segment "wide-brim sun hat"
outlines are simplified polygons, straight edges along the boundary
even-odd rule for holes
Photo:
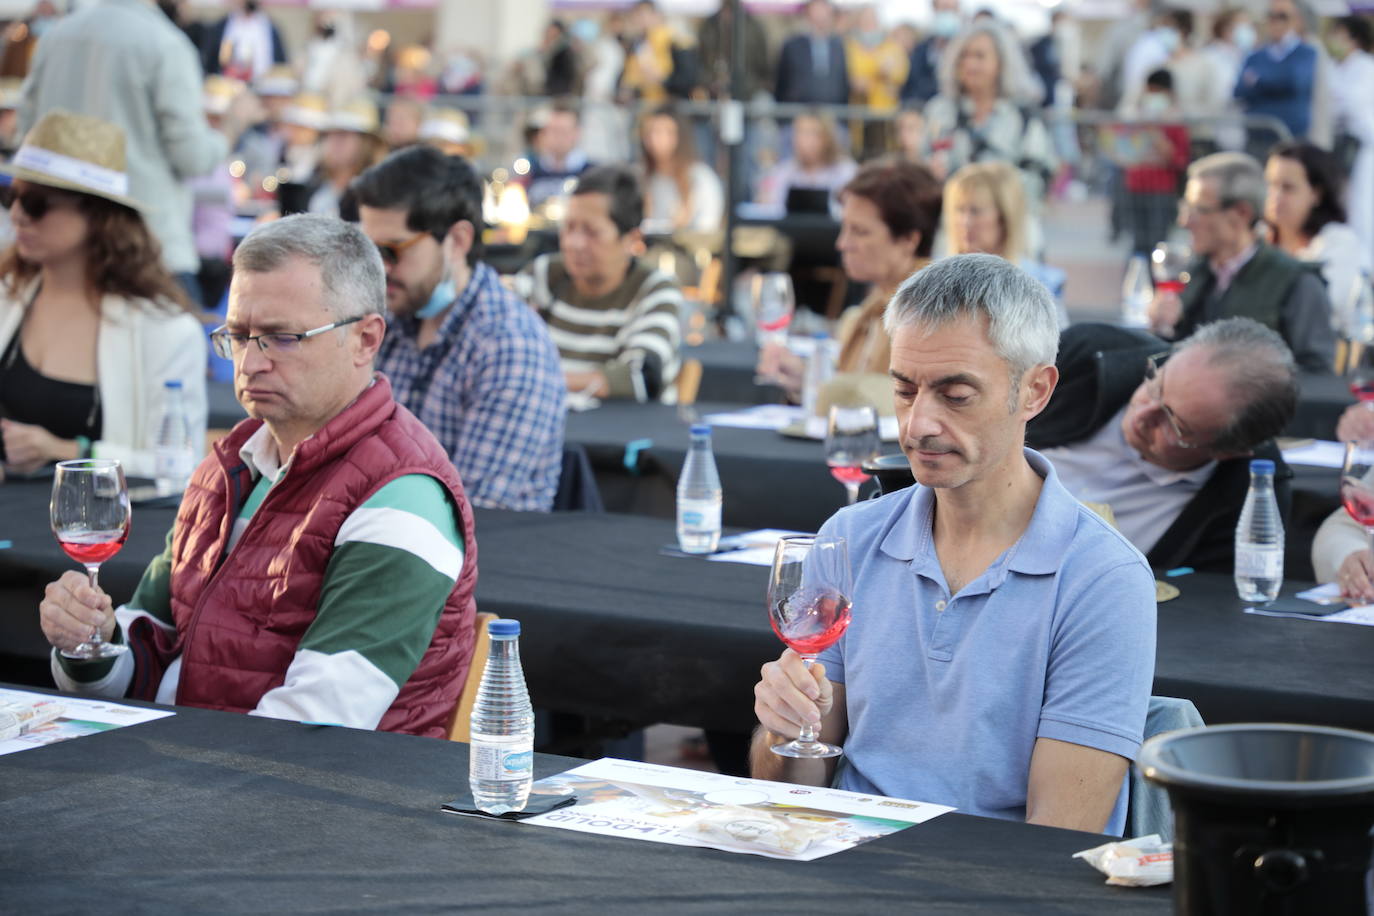
[[[284,65],[275,65],[254,81],[252,85],[253,91],[260,97],[295,97],[299,91],[299,81],[291,67]]]
[[[205,78],[202,91],[203,109],[210,115],[221,116],[227,113],[235,101],[248,87],[241,81],[219,75],[210,75]]]
[[[349,132],[379,137],[381,124],[377,106],[370,99],[358,98],[330,112],[326,119],[322,130],[326,132]]]
[[[433,108],[419,128],[419,140],[427,142],[444,142],[456,144],[466,144],[471,138],[470,121],[464,112],[449,108]]]
[[[125,133],[119,126],[95,117],[54,109],[42,117],[27,134],[10,162],[0,164],[0,173],[35,184],[96,196],[145,213],[148,207],[129,196]]]
[[[21,100],[21,92],[23,80],[18,78],[0,78],[0,110],[13,110],[18,108]]]
[[[296,96],[280,117],[280,123],[318,130],[323,130],[327,123],[328,117],[326,100],[321,96],[311,93],[302,93]]]

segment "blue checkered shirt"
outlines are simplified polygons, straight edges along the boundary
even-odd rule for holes
[[[378,368],[391,380],[395,399],[414,413],[439,440],[455,464],[470,502],[477,507],[546,512],[552,508],[561,470],[566,390],[558,353],[544,323],[534,310],[501,285],[496,271],[478,262],[467,285],[447,313],[432,344],[421,351],[417,343],[419,321],[411,317],[391,316],[378,359]]]

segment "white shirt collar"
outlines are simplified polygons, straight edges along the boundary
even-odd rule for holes
[[[265,423],[249,437],[240,448],[239,455],[256,477],[267,477],[274,485],[285,472],[290,462],[283,465],[280,461],[278,446]]]

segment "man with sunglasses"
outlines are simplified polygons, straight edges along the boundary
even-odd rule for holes
[[[1247,114],[1273,116],[1283,122],[1294,137],[1301,138],[1308,136],[1313,116],[1313,91],[1320,64],[1317,50],[1302,39],[1303,23],[1297,3],[1292,0],[1271,0],[1265,18],[1266,43],[1251,53],[1244,62],[1234,93]]]
[[[1147,333],[1105,324],[1081,323],[1062,332],[1057,363],[1061,380],[1046,410],[1028,424],[1026,441],[1050,459],[1068,490],[1084,502],[1108,507],[1117,526],[1157,570],[1183,566],[1228,573],[1233,569],[1235,527],[1248,490],[1250,457],[1265,457],[1276,462],[1276,494],[1286,515],[1291,475],[1272,441],[1294,416],[1297,400],[1297,370],[1290,350],[1276,333],[1247,318],[1231,318],[1202,326],[1193,335],[1173,347]]]
[[[389,378],[397,398],[431,430],[450,455],[474,506],[524,511],[550,511],[561,472],[566,391],[557,349],[539,316],[502,284],[495,270],[481,262],[482,190],[477,174],[467,161],[423,145],[396,152],[353,181],[363,232],[378,246],[386,272],[388,323],[377,366]]]
[[[236,250],[226,325],[212,334],[217,352],[234,360],[236,395],[250,415],[217,444],[191,477],[164,552],[151,562],[129,604],[114,612],[108,596],[71,571],[49,585],[39,611],[43,631],[56,650],[68,650],[94,631],[131,650],[111,659],[78,662],[53,652],[53,677],[62,689],[436,737],[445,737],[474,643],[476,556],[472,516],[462,484],[440,445],[415,417],[393,399],[389,383],[373,367],[385,329],[383,268],[373,245],[357,228],[330,217],[302,214],[257,227]]]
[[[1158,291],[1150,307],[1151,329],[1166,339],[1184,339],[1205,323],[1229,317],[1249,317],[1277,332],[1287,344],[1304,372],[1331,373],[1336,349],[1329,297],[1317,268],[1293,258],[1261,240],[1256,226],[1263,213],[1267,188],[1260,163],[1244,153],[1226,152],[1206,156],[1190,165],[1185,193],[1179,208],[1178,224],[1189,231],[1195,260],[1187,267],[1182,293]]]

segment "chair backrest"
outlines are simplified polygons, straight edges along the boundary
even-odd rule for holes
[[[565,443],[558,488],[556,492],[553,507],[553,511],[575,511],[604,512],[605,508],[596,479],[595,472],[585,448],[578,443]]]
[[[677,391],[677,405],[682,406],[694,404],[699,390],[703,372],[703,364],[699,359],[690,358],[683,361],[678,374],[676,383]]]
[[[1172,811],[1166,790],[1146,780],[1132,762],[1129,778],[1129,799],[1126,834],[1128,838],[1157,834],[1166,842],[1171,841],[1174,833]],[[1201,726],[1205,724],[1194,704],[1188,699],[1152,696],[1150,700],[1144,734],[1147,739],[1158,734],[1179,729]]]
[[[490,637],[487,625],[492,621],[498,619],[498,615],[488,612],[479,612],[476,616],[475,624],[476,636],[470,664],[463,688],[455,707],[448,731],[449,740],[467,743],[470,741],[470,722],[472,710],[490,649]]]

